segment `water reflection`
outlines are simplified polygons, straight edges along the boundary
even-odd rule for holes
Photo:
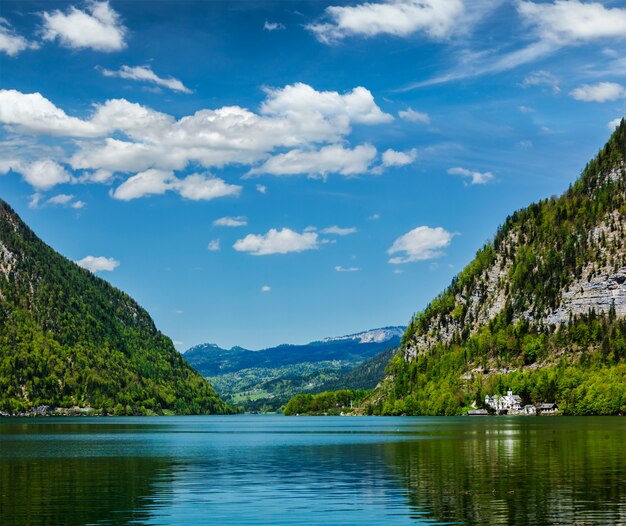
[[[626,419],[519,418],[515,419],[295,418],[239,416],[235,417],[13,420],[0,420],[0,513],[2,525],[23,524],[396,524],[626,524]]]
[[[626,524],[626,423],[619,419],[522,419],[518,418],[471,422],[457,420],[440,426],[440,439],[389,444],[385,446],[385,457],[395,473],[399,474],[405,486],[408,502],[417,509],[431,508],[433,516],[442,521],[457,521],[467,524]]]

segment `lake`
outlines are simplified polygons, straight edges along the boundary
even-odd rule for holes
[[[457,418],[295,417],[238,415],[240,416],[0,419],[0,513],[2,525],[95,524],[213,524],[332,525],[461,524],[626,524],[626,418],[508,417]]]

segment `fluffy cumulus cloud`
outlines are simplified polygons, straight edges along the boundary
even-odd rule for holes
[[[583,85],[575,89],[570,92],[571,96],[578,100],[588,102],[601,102],[614,101],[626,97],[626,90],[622,85],[611,82],[601,82],[593,85],[587,84]]]
[[[263,173],[281,176],[306,174],[310,177],[325,177],[334,173],[346,176],[353,176],[367,172],[378,154],[376,148],[370,145],[360,145],[352,149],[339,145],[329,145],[317,150],[305,150],[295,149],[283,154],[279,154],[271,157],[260,166],[249,171],[248,175],[262,174]]]
[[[494,175],[490,172],[481,172],[475,171],[460,167],[453,167],[448,170],[448,174],[461,176],[462,177],[469,178],[471,185],[480,185],[488,183],[494,179]]]
[[[39,46],[36,43],[30,42],[23,37],[17,34],[10,24],[6,19],[0,17],[0,51],[10,56],[14,56],[23,51],[29,49],[35,49]]]
[[[324,13],[325,20],[306,26],[321,42],[329,44],[351,36],[371,37],[383,34],[404,37],[417,33],[421,33],[432,39],[445,39],[459,29],[459,21],[464,16],[464,5],[462,0],[390,0],[385,2],[373,3],[369,2],[348,6],[329,6]]]
[[[241,191],[241,186],[228,184],[221,179],[202,174],[193,174],[179,179],[170,171],[154,169],[149,169],[131,177],[111,192],[112,197],[119,200],[128,201],[150,195],[161,195],[168,191],[172,191],[189,200],[211,200],[219,197],[232,196],[238,196]]]
[[[400,264],[433,259],[443,255],[443,249],[449,246],[453,236],[453,234],[440,227],[432,228],[425,226],[420,226],[397,238],[387,252],[391,257],[388,263],[395,264]]]
[[[110,6],[108,1],[90,1],[84,11],[71,6],[64,12],[58,10],[42,13],[43,23],[42,36],[44,40],[57,41],[62,45],[69,48],[82,49],[89,48],[97,51],[108,52],[118,51],[126,47],[125,41],[126,29],[122,24],[119,16]]]
[[[68,115],[39,93],[25,94],[15,90],[0,90],[0,122],[19,132],[50,135],[56,136],[93,137],[100,136],[104,132],[90,121],[85,121]]]
[[[620,124],[623,119],[623,117],[619,117],[610,121],[607,125],[608,127],[611,131],[615,130],[616,127],[620,125]]]
[[[93,256],[89,255],[78,261],[75,262],[80,266],[94,273],[101,271],[113,271],[120,265],[119,261],[118,261],[113,258],[109,258],[101,256]]]
[[[236,241],[233,247],[237,251],[249,253],[256,256],[275,254],[285,254],[295,252],[301,252],[318,248],[318,234],[314,232],[307,232],[299,233],[287,228],[282,228],[281,230],[271,229],[265,234],[259,235],[249,234],[244,238]]]
[[[279,175],[306,174],[312,177],[323,177],[331,173],[351,175],[367,172],[377,153],[374,147],[366,144],[351,148],[344,145],[354,125],[375,125],[392,121],[393,117],[380,109],[367,89],[359,87],[345,93],[318,91],[307,85],[299,83],[279,89],[268,89],[259,111],[255,112],[238,106],[204,109],[178,119],[172,116],[123,99],[113,99],[94,106],[91,114],[86,119],[71,116],[38,93],[28,94],[13,90],[0,90],[0,123],[13,132],[74,138],[73,143],[66,143],[69,164],[73,169],[83,171],[82,180],[105,182],[118,173],[132,175],[122,186],[119,195],[124,195],[129,188],[137,189],[147,184],[152,189],[144,195],[174,190],[184,196],[193,196],[205,189],[207,197],[226,189],[219,187],[219,179],[208,182],[199,176],[173,179],[171,173],[184,170],[191,164],[206,168],[237,164],[251,167],[251,173],[267,173]]]
[[[262,291],[260,292],[266,293],[271,291],[271,287],[267,285],[263,285],[260,290]]]
[[[518,11],[527,24],[532,25],[541,39],[559,46],[591,41],[603,38],[626,38],[626,8],[609,8],[598,2],[582,2],[578,0],[558,0],[554,2],[540,3],[521,1],[517,4]]]
[[[416,111],[410,107],[405,110],[398,111],[398,116],[402,119],[411,122],[419,122],[425,124],[430,124],[430,117],[427,113]]]
[[[130,66],[124,65],[118,70],[101,69],[102,75],[109,77],[116,77],[124,79],[146,82],[175,91],[189,94],[193,92],[188,88],[179,80],[173,77],[162,78],[155,74],[149,66]]]
[[[213,252],[221,250],[220,249],[220,241],[219,239],[215,239],[210,241],[207,247],[208,250]]]
[[[382,158],[382,162],[383,166],[388,167],[394,167],[405,166],[411,164],[416,160],[417,156],[417,150],[413,149],[407,152],[396,151],[392,149],[388,149],[383,153]]]
[[[57,185],[71,181],[71,176],[65,168],[55,161],[49,160],[40,160],[21,165],[18,169],[25,181],[35,188],[42,190],[47,190]]]
[[[229,217],[231,216],[227,216],[216,219],[213,223],[214,226],[235,227],[247,226],[247,218],[243,216]]]

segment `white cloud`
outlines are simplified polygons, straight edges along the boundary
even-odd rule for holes
[[[464,177],[469,177],[471,180],[470,184],[477,185],[486,184],[494,179],[494,175],[490,172],[481,172],[469,170],[465,168],[459,167],[455,167],[448,170],[448,174],[454,175],[458,175]]]
[[[15,56],[22,51],[28,49],[35,49],[39,46],[36,43],[30,42],[23,37],[17,34],[10,24],[6,19],[0,17],[0,52],[3,52],[10,56]]]
[[[57,195],[52,197],[47,200],[47,203],[57,205],[67,205],[73,200],[74,196],[70,194],[59,194]]]
[[[560,46],[612,37],[620,39],[626,37],[626,8],[608,8],[597,2],[588,2],[584,3],[577,0],[557,0],[552,3],[537,3],[526,1],[519,1],[517,5],[518,11],[527,24],[532,25],[541,39]]]
[[[220,249],[220,241],[219,239],[215,239],[215,240],[210,241],[207,248],[210,251],[219,251]]]
[[[266,186],[261,184],[257,184],[256,186],[256,190],[260,193],[262,194],[266,194],[267,192],[267,188]]]
[[[36,189],[45,190],[52,188],[53,186],[71,181],[71,176],[66,169],[55,161],[49,160],[41,160],[21,165],[17,170],[21,173],[25,181]]]
[[[172,189],[177,192],[183,197],[190,200],[210,200],[221,197],[232,196],[238,196],[242,190],[242,186],[227,184],[224,180],[206,175],[200,174],[193,174],[178,180],[172,183]]]
[[[620,124],[623,118],[624,117],[620,117],[610,121],[607,126],[612,131],[616,129]]]
[[[279,22],[270,22],[266,20],[264,23],[264,30],[269,31],[283,30],[285,29],[285,25]]]
[[[241,186],[227,184],[221,179],[201,174],[193,174],[180,179],[174,176],[172,172],[154,169],[150,169],[132,176],[110,193],[116,199],[127,201],[150,195],[161,195],[168,191],[174,191],[186,199],[195,200],[211,200],[219,197],[232,196],[238,196],[241,190]]]
[[[297,149],[271,157],[260,166],[250,170],[247,175],[264,174],[280,175],[278,176],[305,174],[311,177],[326,177],[330,174],[335,173],[346,176],[352,176],[364,173],[368,171],[377,154],[376,147],[366,144],[357,146],[353,149],[345,148],[341,145],[330,145],[317,150],[309,151]]]
[[[31,197],[29,201],[29,208],[39,208],[40,205],[47,206],[47,205],[56,206],[68,207],[76,209],[81,209],[85,207],[86,203],[80,200],[76,200],[74,194],[58,194],[53,196],[42,202],[44,195],[36,191]]]
[[[260,290],[262,291],[260,292],[266,293],[271,291],[271,287],[267,285],[263,285]]]
[[[174,179],[172,172],[154,169],[150,169],[132,176],[119,186],[112,192],[112,196],[116,199],[127,201],[149,195],[160,195],[169,190]]]
[[[453,234],[440,227],[432,228],[425,226],[420,226],[397,238],[387,252],[391,257],[395,254],[402,254],[389,259],[389,263],[394,264],[400,264],[433,259],[443,255],[442,249],[446,248],[452,240]]]
[[[571,91],[570,95],[577,100],[588,102],[602,102],[613,101],[626,97],[626,89],[619,84],[611,82],[602,82],[593,85],[587,84],[583,85]]]
[[[78,49],[88,48],[93,50],[107,52],[118,51],[126,47],[125,39],[126,29],[122,24],[118,15],[109,5],[108,1],[92,1],[87,4],[86,10],[80,10],[71,5],[65,14],[58,9],[51,13],[42,12],[43,22],[42,36],[44,40],[52,41],[57,39],[62,46]]]
[[[380,219],[381,217],[381,215],[377,213],[375,213],[368,217],[368,220],[372,221],[376,221]]]
[[[360,268],[356,267],[351,267],[335,266],[335,271],[338,272],[357,272],[361,270]]]
[[[36,192],[31,195],[28,206],[34,209],[38,208],[41,201],[44,196],[40,192]]]
[[[344,236],[356,233],[358,231],[356,227],[343,228],[335,225],[330,227],[325,228],[320,231],[322,234],[335,235]]]
[[[561,91],[559,85],[559,79],[555,76],[549,72],[542,70],[538,70],[526,76],[523,81],[522,85],[523,87],[540,86],[546,86],[552,89],[553,93],[557,93]]]
[[[415,33],[423,33],[430,38],[438,40],[447,38],[460,29],[459,21],[464,18],[464,3],[460,0],[391,0],[386,2],[376,3],[364,3],[351,6],[331,6],[326,8],[325,15],[327,22],[321,22],[305,26],[322,42],[328,44],[352,36],[372,37],[383,34],[405,37]]]
[[[239,216],[233,217],[226,216],[215,220],[213,223],[214,226],[234,227],[247,226],[247,218],[243,216]]]
[[[430,124],[431,120],[430,121],[430,116],[426,113],[415,111],[410,107],[405,110],[398,111],[398,116],[402,119],[411,122],[420,122],[424,124]]]
[[[163,78],[156,75],[149,66],[132,66],[123,65],[119,70],[115,71],[105,69],[101,69],[102,75],[109,77],[116,77],[125,79],[149,82],[172,90],[188,94],[193,92],[188,88],[179,80],[173,77]]]
[[[336,92],[325,91],[320,93],[307,84],[296,83],[280,89],[265,89],[268,97],[261,107],[261,113],[268,115],[298,115],[304,117],[316,119],[318,114],[325,118],[339,118],[341,124],[346,121],[363,124],[377,124],[389,122],[393,120],[392,116],[383,112],[376,104],[370,91],[362,87],[357,87],[343,95]],[[302,125],[308,125],[304,121]]]
[[[403,91],[419,88],[486,74],[507,71],[550,55],[565,47],[590,43],[611,38],[621,40],[626,38],[626,8],[619,7],[609,8],[598,2],[582,2],[578,0],[558,0],[538,3],[518,0],[515,5],[525,28],[525,34],[534,39],[530,44],[504,54],[481,51],[464,53],[456,69],[438,77],[409,85]]]
[[[91,255],[75,262],[80,266],[94,273],[101,271],[113,271],[118,267],[120,263],[113,258],[109,258],[101,256],[91,256]]]
[[[256,256],[274,254],[284,254],[294,252],[299,252],[316,249],[318,248],[318,234],[314,232],[308,232],[298,233],[288,228],[284,228],[280,230],[272,229],[263,235],[257,235],[249,234],[244,238],[236,241],[233,247],[237,251],[249,253]]]
[[[388,167],[396,167],[403,166],[411,164],[416,160],[417,156],[417,150],[413,149],[407,152],[396,151],[392,149],[388,149],[383,153],[382,158],[382,162],[383,166]]]
[[[15,90],[0,90],[0,122],[19,131],[56,136],[94,137],[103,133],[93,123],[69,116],[39,93],[25,94]]]
[[[333,172],[350,175],[367,171],[377,151],[372,145],[362,145],[352,149],[340,145],[350,133],[354,124],[374,125],[394,120],[377,106],[371,93],[364,88],[358,87],[344,94],[336,92],[320,92],[304,84],[299,83],[279,89],[269,89],[258,113],[236,106],[200,110],[179,119],[123,99],[114,99],[95,105],[91,115],[84,119],[70,116],[39,93],[26,94],[13,90],[0,90],[0,123],[17,132],[82,138],[66,148],[73,148],[68,161],[74,170],[84,170],[82,181],[105,182],[115,174],[137,174],[152,170],[167,172],[182,171],[191,164],[209,168],[234,164],[250,166],[267,161],[257,172],[267,169],[281,174],[304,173],[317,177]],[[180,183],[180,193],[184,194],[184,187],[195,182],[196,178]],[[267,159],[277,150],[291,150]]]

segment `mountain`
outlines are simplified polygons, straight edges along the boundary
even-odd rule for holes
[[[105,413],[134,414],[168,411],[179,413],[223,413],[228,409],[210,385],[194,371],[174,348],[171,340],[158,331],[148,313],[126,294],[57,253],[37,237],[33,232],[4,201],[0,200],[0,411],[16,413],[44,405],[60,408],[86,408]]]
[[[429,306],[413,318],[404,336],[401,348],[391,361],[386,379],[365,404],[365,411],[377,414],[461,414],[473,404],[480,407],[486,394],[503,393],[509,386],[525,403],[556,402],[564,414],[622,414],[626,412],[626,214],[626,122],[622,121],[598,156],[588,163],[579,179],[561,197],[551,197],[512,214],[498,230],[493,240],[480,249],[475,258]]]
[[[385,375],[385,368],[398,349],[394,347],[389,347],[373,357],[368,359],[336,378],[325,382],[314,391],[319,392],[343,390],[373,390],[381,381]]]
[[[302,345],[281,345],[257,351],[253,351],[237,347],[225,350],[214,344],[204,344],[193,347],[185,352],[184,356],[190,364],[208,380],[225,399],[250,411],[265,410],[276,410],[292,396],[300,392],[313,392],[326,382],[334,380],[363,362],[378,355],[382,351],[399,346],[405,327],[385,327],[344,336],[328,338]]]

